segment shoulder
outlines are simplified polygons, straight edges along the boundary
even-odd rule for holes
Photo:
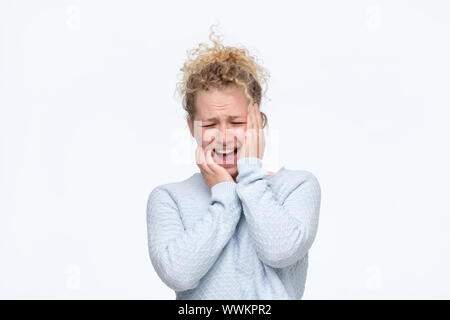
[[[311,172],[306,170],[283,169],[280,174],[279,178],[275,183],[275,188],[279,197],[279,201],[285,206],[291,206],[297,208],[310,208],[312,212],[318,213],[321,201],[321,189],[317,176]]]
[[[284,168],[280,177],[280,183],[283,187],[285,189],[290,192],[298,188],[305,190],[307,190],[320,198],[321,191],[321,187],[318,178],[311,171],[298,169],[290,169]]]
[[[318,179],[315,174],[314,175],[311,171],[305,170],[290,170],[288,169],[290,172],[292,176],[294,176],[302,181],[309,181],[315,183],[319,183]]]
[[[285,178],[287,178],[293,180],[307,181],[310,180],[316,182],[318,182],[318,180],[315,174],[314,175],[311,171],[300,169],[290,169],[283,167],[283,171]]]
[[[176,211],[178,210],[178,206],[176,198],[177,192],[177,187],[180,182],[175,182],[173,183],[169,183],[161,184],[153,188],[147,198],[147,215],[149,219],[152,216],[160,216],[161,212],[165,212],[166,213]]]
[[[201,176],[199,177],[200,173],[194,173],[189,177],[185,179],[180,181],[161,184],[153,188],[150,193],[148,197],[148,203],[157,199],[162,199],[168,201],[177,202],[177,199],[181,198],[187,195],[187,194],[191,194],[197,190],[202,187],[202,183]]]

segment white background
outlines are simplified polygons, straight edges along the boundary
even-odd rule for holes
[[[147,251],[146,202],[150,191],[159,184],[183,180],[198,171],[180,100],[173,92],[187,50],[208,39],[210,25],[219,22],[225,45],[245,45],[271,73],[268,96],[260,108],[268,115],[269,127],[280,134],[271,147],[279,162],[267,162],[267,169],[285,168],[310,170],[319,180],[322,190],[321,215],[316,239],[312,247],[304,299],[413,299],[450,298],[450,247],[449,162],[450,78],[449,3],[445,1],[200,1],[0,1],[0,260],[0,298],[79,299],[174,299],[175,293],[163,284],[152,267]]]

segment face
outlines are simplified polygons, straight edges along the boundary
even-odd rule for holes
[[[215,162],[225,168],[234,179],[237,175],[237,151],[243,145],[247,126],[248,100],[244,93],[243,88],[228,87],[228,88],[217,89],[213,88],[208,91],[202,91],[197,94],[195,100],[195,106],[196,110],[194,124],[188,119],[188,124],[192,134],[199,144],[206,147],[211,140],[212,136],[216,136],[212,144],[214,150],[213,154],[213,158]],[[226,152],[233,150],[230,154]]]

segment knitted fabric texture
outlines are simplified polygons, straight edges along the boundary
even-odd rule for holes
[[[230,300],[269,299],[298,300],[303,296],[308,265],[308,252],[317,234],[321,195],[321,189],[317,179],[310,171],[281,168],[271,176],[262,166],[262,160],[258,158],[242,158],[237,161],[238,175],[235,182],[228,181],[219,183],[210,188],[206,185],[200,171],[180,182],[163,184],[153,189],[147,200],[147,224],[149,256],[154,269],[163,282],[174,291],[176,300],[210,300],[223,299]]]

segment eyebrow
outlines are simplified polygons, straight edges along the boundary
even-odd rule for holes
[[[242,116],[228,116],[228,119],[232,120],[234,119],[244,117]],[[208,118],[210,119],[202,120],[206,122],[207,121],[213,121],[218,119],[215,117],[211,118]]]

